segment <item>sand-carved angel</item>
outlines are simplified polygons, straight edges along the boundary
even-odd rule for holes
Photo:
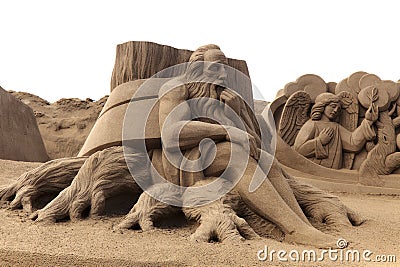
[[[303,90],[292,95],[288,100],[283,110],[282,117],[280,123],[279,132],[284,141],[291,145],[298,152],[316,163],[326,167],[337,169],[344,168],[351,169],[354,161],[354,153],[361,151],[366,142],[375,138],[376,134],[372,126],[378,117],[378,109],[372,102],[364,120],[358,125],[358,102],[354,95],[348,92],[344,91],[337,95],[330,93],[322,93],[316,97],[315,102],[310,111],[311,99]]]

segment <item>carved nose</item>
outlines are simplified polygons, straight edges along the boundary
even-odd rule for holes
[[[220,78],[222,80],[226,80],[227,78],[227,73],[225,72],[221,72],[220,75],[219,79]]]

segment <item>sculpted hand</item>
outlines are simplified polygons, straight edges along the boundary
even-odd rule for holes
[[[320,133],[318,137],[323,145],[325,145],[329,143],[333,137],[334,135],[334,131],[333,129],[329,127],[330,128],[324,128]]]
[[[371,122],[375,122],[378,118],[379,115],[378,108],[374,103],[371,103],[371,104],[367,111],[366,110],[365,119],[366,119]]]
[[[249,149],[250,155],[251,156],[257,160],[259,159],[259,153],[257,143],[255,138],[250,134],[238,128],[230,126],[226,126],[226,129],[228,132],[226,136],[226,140],[240,145],[244,147],[244,149],[248,149],[245,147],[247,143],[249,145]]]
[[[241,104],[240,100],[241,102],[240,96],[226,89],[222,91],[220,97],[220,101],[224,103],[230,107],[239,117],[240,114]]]

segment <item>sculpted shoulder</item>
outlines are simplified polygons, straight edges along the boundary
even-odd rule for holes
[[[163,85],[160,89],[159,94],[159,98],[162,99],[168,98],[167,99],[185,100],[188,98],[188,91],[183,79],[179,78],[174,78],[169,81]]]
[[[295,150],[298,150],[302,144],[303,145],[306,142],[314,137],[315,133],[315,123],[317,122],[310,119],[301,127],[301,128],[295,140],[294,145]]]
[[[310,119],[306,121],[302,127],[302,128],[306,129],[311,128],[313,128],[316,122],[317,121],[315,121],[311,119]]]

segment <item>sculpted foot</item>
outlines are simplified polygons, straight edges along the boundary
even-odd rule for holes
[[[286,234],[285,236],[285,240],[286,242],[299,244],[306,245],[310,245],[319,248],[336,248],[337,246],[336,244],[337,238],[331,235],[326,234],[312,227],[308,227],[310,228],[302,231],[295,231],[291,233]]]

